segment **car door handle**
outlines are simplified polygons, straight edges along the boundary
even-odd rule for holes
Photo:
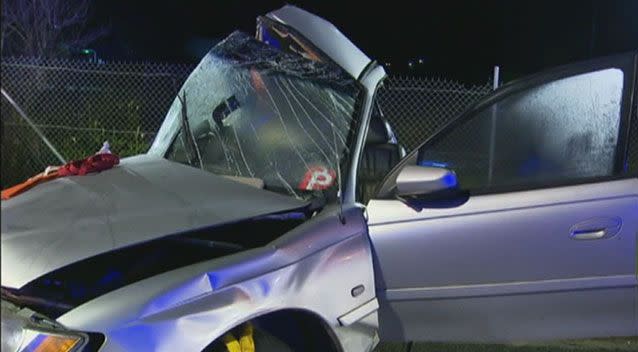
[[[599,230],[589,231],[583,231],[573,232],[571,238],[575,240],[591,240],[600,239],[604,237],[605,237],[606,231],[603,229]]]
[[[572,227],[570,230],[570,238],[574,240],[593,240],[610,238],[616,236],[620,231],[622,227],[622,219],[618,217],[596,217],[580,222]]]

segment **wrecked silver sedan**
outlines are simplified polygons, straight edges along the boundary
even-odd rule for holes
[[[638,182],[629,125],[638,122],[630,103],[635,87],[635,54],[625,55],[550,72],[507,86],[490,96],[407,156],[373,98],[386,73],[327,21],[289,5],[258,19],[257,36],[235,32],[210,51],[181,88],[148,154],[125,159],[115,168],[85,177],[67,177],[49,181],[2,203],[2,351],[371,351],[380,339],[400,341],[496,341],[638,335],[636,256],[638,225]]]

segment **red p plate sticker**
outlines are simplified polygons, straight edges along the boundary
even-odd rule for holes
[[[304,177],[304,178],[299,185],[299,189],[311,191],[314,190],[323,190],[327,189],[334,184],[336,178],[336,174],[334,170],[321,166],[315,166],[310,168],[309,168]]]

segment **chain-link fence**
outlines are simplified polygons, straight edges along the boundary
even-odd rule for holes
[[[24,112],[51,142],[66,160],[82,158],[100,148],[103,142],[107,140],[111,143],[113,151],[123,156],[133,155],[147,150],[179,88],[194,66],[144,63],[95,63],[83,61],[51,60],[44,61],[21,58],[3,58],[1,66],[2,87],[15,102],[15,106],[2,96],[2,187],[39,172],[48,165],[60,163],[33,130],[18,113],[16,106],[21,108]]]
[[[101,64],[82,61],[67,61],[63,60],[39,61],[21,58],[2,58],[2,87],[15,102],[15,106],[2,96],[2,188],[42,171],[46,166],[61,164],[54,154],[19,113],[16,106],[22,109],[66,160],[82,158],[98,150],[104,141],[109,140],[113,151],[121,156],[130,156],[147,150],[178,90],[194,66],[144,63],[109,63]],[[491,85],[469,87],[456,82],[409,77],[389,77],[381,90],[377,100],[384,115],[392,124],[399,139],[407,149],[412,149],[440,127],[490,91]]]
[[[474,103],[487,94],[492,91],[492,83],[487,81],[485,85],[475,86],[468,86],[457,82],[440,79],[432,79],[417,77],[394,77],[390,76],[384,83],[377,96],[377,102],[385,119],[389,121],[400,143],[409,151],[416,147],[444,125],[456,117]]]

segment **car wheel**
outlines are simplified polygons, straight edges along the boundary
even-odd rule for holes
[[[284,342],[276,337],[264,331],[259,329],[255,329],[254,332],[255,352],[274,352],[278,351],[285,352],[293,352],[294,350]]]

